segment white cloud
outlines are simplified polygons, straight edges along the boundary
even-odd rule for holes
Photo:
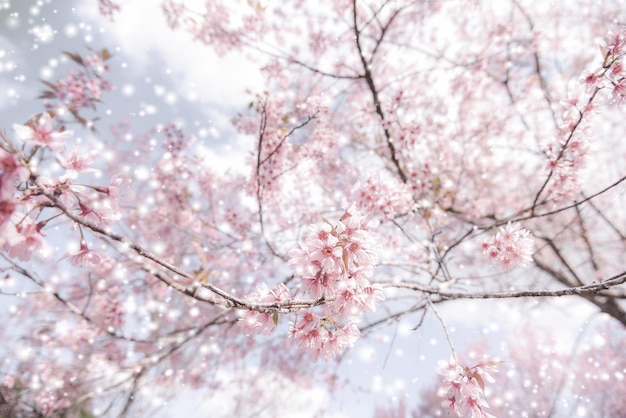
[[[251,63],[243,54],[231,53],[223,57],[217,56],[210,47],[193,41],[191,35],[181,30],[173,31],[167,25],[163,14],[158,4],[153,0],[136,0],[129,2],[125,2],[120,13],[116,15],[113,24],[99,15],[96,2],[77,2],[76,10],[78,18],[104,30],[104,37],[120,48],[119,54],[129,63],[128,67],[130,71],[149,72],[168,71],[175,82],[176,94],[180,97],[188,97],[192,95],[221,107],[231,108],[235,107],[242,108],[249,99],[244,92],[247,88],[258,90],[261,85],[261,77],[258,64]],[[202,2],[198,2],[197,9],[202,10]]]
[[[269,418],[278,416],[286,418],[312,418],[324,414],[330,399],[329,393],[321,387],[302,387],[283,376],[266,370],[259,373],[258,369],[247,369],[234,374],[229,371],[217,371],[216,377],[221,386],[208,396],[203,392],[201,396],[197,393],[190,391],[186,393],[177,393],[177,399],[169,403],[168,407],[159,412],[168,416],[175,410],[178,416],[209,416],[217,418],[239,416],[253,416],[257,418]],[[328,417],[341,418],[341,415],[323,415]]]

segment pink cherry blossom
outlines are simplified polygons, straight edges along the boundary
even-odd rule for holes
[[[101,263],[102,257],[96,252],[90,249],[87,244],[83,239],[80,244],[80,249],[77,253],[73,254],[69,254],[62,258],[62,259],[70,257],[69,258],[72,265],[80,267],[90,267],[95,266]]]
[[[102,15],[107,17],[112,20],[115,14],[120,12],[121,6],[112,0],[98,0],[99,11]]]
[[[439,373],[443,378],[443,386],[438,394],[445,399],[442,403],[449,411],[460,417],[485,418],[495,418],[484,410],[489,407],[484,394],[485,388],[485,381],[492,383],[496,381],[491,377],[490,373],[497,371],[496,365],[498,361],[484,359],[474,367],[470,368],[460,363],[453,356],[448,362],[442,361],[439,362]]]
[[[509,270],[513,268],[525,266],[531,262],[534,246],[534,239],[529,231],[522,228],[521,224],[514,222],[510,222],[504,227],[500,227],[498,232],[495,236],[485,239],[482,244],[483,252],[499,265],[504,270]]]
[[[266,335],[271,333],[275,328],[278,317],[273,313],[260,312],[250,310],[242,312],[237,324],[242,328],[245,335],[253,335],[260,332]],[[250,293],[245,296],[246,300],[252,303],[281,302],[287,301],[289,297],[289,290],[285,285],[281,284],[272,290],[264,283],[257,285],[256,291]]]
[[[29,174],[27,168],[25,167],[18,161],[17,156],[4,150],[4,149],[0,147],[0,199],[11,199],[16,191],[15,185],[20,183],[27,179]]]
[[[596,88],[599,87],[600,83],[603,79],[602,75],[603,73],[599,70],[594,71],[585,71],[580,79],[580,83],[584,85],[587,92],[590,93]]]
[[[310,260],[315,263],[319,263],[323,272],[331,274],[341,271],[342,267],[342,262],[343,248],[338,245],[339,239],[331,234],[331,227],[328,225],[322,225],[322,227],[312,226],[311,236],[306,242],[309,253]]]
[[[78,146],[68,152],[66,156],[60,154],[56,155],[60,163],[67,171],[64,178],[71,179],[76,179],[80,173],[89,172],[97,172],[97,170],[90,167],[96,160],[98,153],[94,150],[86,152],[78,150]]]
[[[626,79],[622,78],[622,79],[618,81],[613,83],[611,90],[610,99],[609,98],[610,103],[622,102],[626,100]]]
[[[8,252],[11,257],[16,257],[24,261],[28,261],[36,251],[46,248],[47,244],[44,240],[45,235],[42,230],[46,223],[35,223],[29,220],[25,220],[13,228],[17,231],[17,235],[12,234],[15,238],[6,242],[5,245],[8,249]],[[8,226],[8,228],[12,228],[12,226]]]
[[[54,151],[60,151],[63,147],[67,139],[71,138],[73,135],[73,131],[69,130],[59,131],[54,129],[52,125],[52,118],[48,112],[43,112],[33,124],[33,126],[13,124],[13,128],[20,139],[26,143],[43,146],[47,147]]]
[[[97,295],[94,302],[93,316],[96,322],[101,326],[106,328],[110,331],[121,328],[123,326],[125,313],[124,312],[123,304],[111,295],[106,295]]]
[[[126,43],[110,66],[108,49],[81,54],[54,50],[56,43],[31,45],[42,63],[43,103],[31,101],[29,84],[38,74],[11,43],[37,35],[37,26],[67,19],[66,36],[72,36],[76,16],[68,2],[39,2],[26,20],[21,6],[8,5],[8,15],[24,23],[8,32],[8,49],[0,54],[11,85],[2,110],[9,119],[22,111],[12,103],[31,105],[32,120],[0,127],[0,280],[5,326],[0,328],[5,384],[0,386],[0,415],[47,416],[173,414],[177,387],[201,390],[218,401],[224,416],[293,414],[290,405],[307,412],[293,396],[313,387],[315,407],[345,393],[399,408],[389,416],[446,416],[438,407],[442,400],[450,416],[564,415],[575,413],[618,417],[624,409],[624,330],[617,326],[601,330],[586,325],[600,317],[626,326],[621,299],[625,283],[623,103],[626,99],[626,31],[619,27],[619,2],[546,2],[514,1],[496,9],[488,2],[338,0],[323,2],[249,0],[244,2],[165,0],[140,5],[147,16],[160,7],[178,40],[201,41],[209,57],[228,54],[246,73],[211,72],[212,84],[248,89],[243,101],[213,107],[212,92],[198,87],[194,74],[183,74],[165,53],[163,71],[152,65],[152,57]],[[411,412],[415,386],[404,385],[412,368],[421,368],[422,342],[432,330],[434,312],[454,354],[437,378],[444,386],[429,410]],[[546,330],[576,344],[559,353],[516,325],[533,294],[567,300],[558,310],[578,312]],[[385,356],[373,356],[370,368],[387,381],[397,372],[401,380],[364,398],[360,383],[349,380],[360,356],[344,355],[364,333]],[[508,344],[514,369],[495,383],[496,361],[481,359],[468,366],[455,354],[507,350],[465,341],[469,335],[496,340],[509,329],[516,339]],[[508,300],[504,307],[448,318],[459,298]],[[101,27],[93,15],[92,24],[75,26],[90,45],[111,42],[115,21]],[[118,12],[125,22],[127,6],[118,0],[91,0],[107,18]],[[522,315],[533,331],[551,315]],[[493,273],[488,266],[527,268],[518,274]],[[133,56],[145,57],[149,64],[137,74]],[[343,405],[330,405],[310,414],[322,417]],[[593,42],[612,29],[596,53]],[[158,115],[135,108],[157,104]],[[124,87],[118,96],[107,76]],[[222,122],[233,117],[235,136]],[[417,338],[403,338],[408,323]],[[110,120],[123,120],[108,133]]]
[[[289,336],[294,339],[297,345],[312,356],[314,360],[321,356],[327,361],[342,353],[347,347],[352,347],[360,334],[358,328],[355,324],[350,322],[342,326],[337,325],[335,322],[327,318],[321,318],[310,311],[306,311],[303,315],[299,317],[297,321],[291,325]]]

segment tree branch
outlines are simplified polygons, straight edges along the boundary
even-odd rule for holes
[[[569,296],[596,295],[603,291],[622,284],[626,282],[626,271],[603,281],[591,283],[586,285],[557,290],[529,290],[502,292],[492,292],[474,293],[452,292],[443,290],[439,287],[432,287],[423,285],[416,283],[401,282],[395,283],[385,282],[377,283],[386,288],[399,288],[408,289],[439,296],[443,299],[504,299],[528,297],[556,297]]]
[[[361,44],[361,33],[358,26],[357,15],[357,0],[353,0],[353,21],[356,45],[363,68],[364,76],[373,100],[376,112],[379,115],[389,151],[391,160],[395,167],[399,176],[404,183],[407,183],[408,179],[404,171],[401,167],[400,163],[397,157],[397,153],[390,134],[389,130],[385,125],[385,117],[371,71],[371,64],[365,57]]]

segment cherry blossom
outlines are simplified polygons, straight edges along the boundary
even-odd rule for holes
[[[71,138],[74,134],[72,130],[59,131],[53,128],[52,123],[52,118],[48,112],[44,112],[33,122],[33,126],[13,124],[13,129],[20,138],[25,143],[38,145],[47,147],[54,151],[60,151],[63,147],[67,139]]]
[[[7,201],[7,203],[11,200],[16,190],[15,185],[24,181],[29,177],[28,169],[21,164],[17,159],[17,156],[4,150],[0,147],[0,200]]]
[[[43,230],[45,226],[45,222],[34,222],[26,217],[14,227],[12,225],[5,228],[5,247],[11,257],[16,257],[23,261],[28,261],[33,255],[46,248],[48,244],[44,239],[45,237]]]
[[[521,224],[509,222],[505,227],[500,227],[499,231],[496,235],[484,240],[482,244],[483,252],[491,259],[497,262],[500,267],[504,270],[508,270],[517,267],[521,267],[525,266],[531,262],[534,248],[534,240],[529,231],[522,228]]]
[[[340,327],[329,318],[321,318],[311,312],[305,312],[298,320],[291,325],[289,336],[296,341],[297,345],[310,354],[315,361],[320,356],[327,360],[331,359],[342,353],[347,347],[352,347],[360,335],[358,328],[354,323],[349,323]]]
[[[496,382],[490,374],[498,370],[496,367],[498,361],[484,359],[476,365],[470,368],[460,363],[453,357],[448,362],[442,361],[439,362],[440,371],[439,372],[443,377],[443,386],[439,394],[446,399],[442,403],[443,406],[447,406],[448,410],[460,417],[485,418],[493,418],[493,416],[484,410],[489,407],[484,394],[485,386],[485,382],[491,383]]]
[[[277,314],[257,312],[255,311],[245,311],[239,319],[238,325],[243,329],[244,334],[249,335],[259,332],[267,335],[273,331],[277,324],[278,320]],[[289,289],[281,283],[276,289],[270,289],[266,284],[262,283],[257,286],[255,291],[246,295],[246,299],[253,303],[276,302],[283,302],[289,300]]]
[[[97,172],[97,170],[90,167],[96,160],[97,156],[97,152],[93,151],[89,152],[81,152],[76,146],[73,149],[69,151],[66,157],[61,154],[58,156],[60,164],[67,169],[65,176],[68,179],[75,179],[83,172]]]
[[[102,260],[102,258],[96,251],[90,250],[85,241],[81,241],[80,245],[80,249],[77,253],[73,254],[68,254],[63,258],[69,258],[72,265],[80,267],[85,267],[94,266],[100,264]]]
[[[625,248],[623,106],[626,95],[626,31],[618,24],[621,10],[614,1],[581,8],[582,3],[482,2],[429,2],[350,0],[315,2],[249,0],[237,6],[222,0],[145,2],[145,13],[161,12],[178,40],[196,42],[222,71],[206,73],[203,59],[188,66],[187,49],[138,51],[132,43],[113,41],[134,2],[90,0],[108,21],[77,22],[83,12],[58,2],[51,20],[49,1],[23,10],[7,4],[9,18],[23,23],[7,31],[7,47],[0,50],[0,70],[8,74],[6,124],[0,131],[0,294],[5,302],[0,391],[0,416],[116,416],[169,415],[189,392],[224,406],[223,416],[273,416],[303,391],[312,390],[319,416],[335,411],[363,415],[339,404],[364,405],[387,401],[386,416],[445,414],[461,416],[525,415],[589,414],[589,410],[611,417],[623,410],[623,384]],[[454,355],[441,365],[439,398],[431,391],[422,410],[411,411],[429,362],[441,349],[441,330]],[[85,49],[70,53],[37,35],[47,30],[87,42]],[[497,362],[481,355],[501,353],[510,371],[494,380]],[[34,101],[26,80],[43,79],[42,102]],[[214,94],[213,86],[247,92],[241,103],[232,103],[239,95]],[[561,322],[547,319],[552,306],[571,315]],[[28,55],[10,46],[36,37]],[[32,70],[22,62],[36,55],[46,67]],[[355,382],[355,374],[375,372],[374,382]],[[72,22],[63,30],[51,26],[62,19]],[[537,337],[541,325],[554,340]],[[24,123],[22,104],[34,116]],[[459,360],[469,353],[473,366]],[[337,399],[346,392],[357,401]]]

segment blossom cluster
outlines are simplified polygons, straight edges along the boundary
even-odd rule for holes
[[[310,225],[308,237],[290,252],[290,262],[296,274],[302,281],[302,288],[312,297],[325,299],[329,301],[322,309],[321,318],[309,311],[302,315],[292,324],[290,336],[294,338],[297,344],[316,358],[321,355],[327,359],[342,352],[344,348],[352,346],[360,334],[355,324],[361,313],[374,311],[377,303],[384,299],[382,288],[369,282],[374,266],[378,261],[371,220],[352,205],[344,204],[345,213],[335,225],[325,220],[322,224]]]
[[[239,324],[242,328],[245,335],[252,335],[259,332],[267,335],[273,331],[277,321],[277,317],[273,314],[248,310],[243,312],[240,318]],[[283,283],[271,290],[264,282],[256,287],[256,291],[246,295],[245,299],[250,302],[257,303],[280,302],[286,302],[289,298],[289,290]]]
[[[71,148],[70,141],[74,135],[73,131],[65,128],[66,122],[62,116],[62,109],[69,110],[78,122],[87,123],[77,112],[81,106],[92,106],[100,97],[101,92],[108,89],[108,81],[101,76],[107,69],[106,62],[110,54],[104,50],[83,58],[76,54],[65,54],[85,70],[72,73],[56,83],[45,83],[53,90],[44,93],[43,98],[63,100],[61,106],[35,115],[27,123],[13,125],[13,140],[0,133],[0,216],[0,248],[10,256],[25,261],[30,260],[33,254],[49,249],[44,239],[44,230],[49,220],[43,214],[51,204],[44,194],[52,195],[70,211],[98,225],[103,225],[120,218],[116,199],[118,183],[114,181],[108,187],[77,184],[71,182],[82,173],[97,171],[90,166],[96,161],[96,151],[82,152],[76,143]],[[73,265],[98,264],[100,256],[88,249],[81,230],[81,251],[71,259]],[[48,160],[39,156],[46,153],[53,155],[65,172],[57,178],[40,175],[48,169],[41,163]],[[66,81],[79,73],[84,74],[80,78],[85,84],[71,86]],[[87,80],[87,73],[91,74]]]
[[[102,94],[113,89],[111,82],[103,75],[110,70],[106,61],[110,58],[110,54],[106,48],[97,52],[93,52],[90,56],[83,58],[78,54],[65,53],[66,57],[78,64],[81,68],[77,70],[73,70],[69,72],[55,83],[46,82],[46,84],[51,90],[44,92],[40,97],[46,99],[55,99],[60,101],[59,107],[68,109],[81,122],[86,122],[78,117],[77,113],[80,109],[87,108],[95,108],[95,104],[101,99]]]
[[[28,145],[35,145],[49,148],[54,151],[59,151],[63,149],[65,141],[73,136],[73,130],[57,131],[52,124],[52,118],[48,112],[44,112],[29,125],[24,125],[14,124],[13,128],[19,139]]]
[[[114,15],[120,11],[120,5],[115,2],[111,0],[98,0],[99,11],[101,15],[107,17],[112,20]]]
[[[345,348],[352,347],[361,334],[355,323],[351,322],[340,325],[330,317],[322,318],[309,310],[302,314],[298,320],[292,325],[289,336],[296,340],[298,346],[302,349],[310,353],[316,361],[321,354],[327,361],[342,353]]]
[[[557,204],[562,202],[571,201],[580,190],[580,186],[579,175],[585,166],[587,156],[591,139],[582,135],[570,141],[567,145],[560,145],[557,152],[553,147],[549,147],[546,151],[549,158],[548,165],[548,169],[553,173],[551,181],[547,190],[548,194],[552,197],[552,203]]]
[[[473,418],[494,418],[484,410],[489,407],[485,397],[485,381],[492,383],[495,381],[490,373],[496,372],[498,361],[491,360],[486,358],[482,360],[476,365],[470,368],[460,363],[456,358],[452,357],[449,362],[439,361],[439,374],[443,376],[444,386],[439,390],[438,395],[446,399],[442,402],[442,406],[447,407],[450,412],[455,414],[460,417],[469,416]]]
[[[530,232],[526,230],[517,222],[510,222],[504,227],[500,227],[497,234],[484,240],[482,244],[483,251],[491,259],[497,262],[503,270],[507,270],[526,265],[532,261],[532,257],[534,244],[534,239]]]
[[[607,80],[611,89],[610,100],[613,103],[626,101],[626,72],[623,66],[622,60],[626,52],[626,29],[623,29],[616,33],[609,33],[606,38],[605,45],[606,50],[601,48],[604,53],[603,69],[608,70],[604,74],[605,79]]]
[[[382,171],[370,176],[362,183],[358,183],[353,189],[353,193],[360,209],[369,212],[381,213],[386,219],[391,219],[398,215],[408,213],[414,208],[415,204],[412,198],[412,191],[410,187],[391,176],[386,177]]]
[[[344,204],[344,213],[335,225],[325,219],[319,224],[309,226],[309,235],[297,247],[291,250],[289,262],[301,283],[301,288],[310,298],[323,300],[325,303],[319,308],[320,313],[310,309],[298,315],[290,328],[290,335],[299,347],[308,352],[316,359],[320,356],[329,359],[340,353],[347,347],[351,347],[359,336],[359,331],[356,322],[362,313],[374,311],[377,303],[385,298],[381,287],[370,282],[374,267],[378,260],[374,238],[373,225],[369,217],[357,210],[355,205]],[[247,335],[258,331],[268,334],[277,324],[277,315],[250,311],[242,314],[240,324]],[[287,288],[283,284],[271,290],[265,285],[258,286],[256,291],[246,296],[246,301],[254,303],[287,301],[289,296]]]
[[[609,33],[600,49],[603,61],[601,66],[594,70],[585,72],[579,81],[589,96],[583,101],[576,94],[561,102],[565,107],[560,128],[559,141],[549,145],[545,151],[548,158],[547,168],[552,175],[547,190],[548,194],[552,196],[553,204],[573,199],[580,189],[579,175],[584,168],[592,139],[589,133],[590,121],[597,108],[596,100],[597,94],[600,90],[609,90],[609,103],[623,103],[626,99],[626,71],[623,65],[623,58],[626,53],[626,28],[614,33]]]
[[[603,61],[601,66],[594,71],[590,72],[585,72],[580,81],[586,88],[589,93],[599,89],[609,88],[611,91],[609,101],[612,103],[626,101],[626,73],[622,62],[623,58],[626,53],[626,29],[622,29],[616,33],[609,32],[605,40],[604,44],[600,46]]]

